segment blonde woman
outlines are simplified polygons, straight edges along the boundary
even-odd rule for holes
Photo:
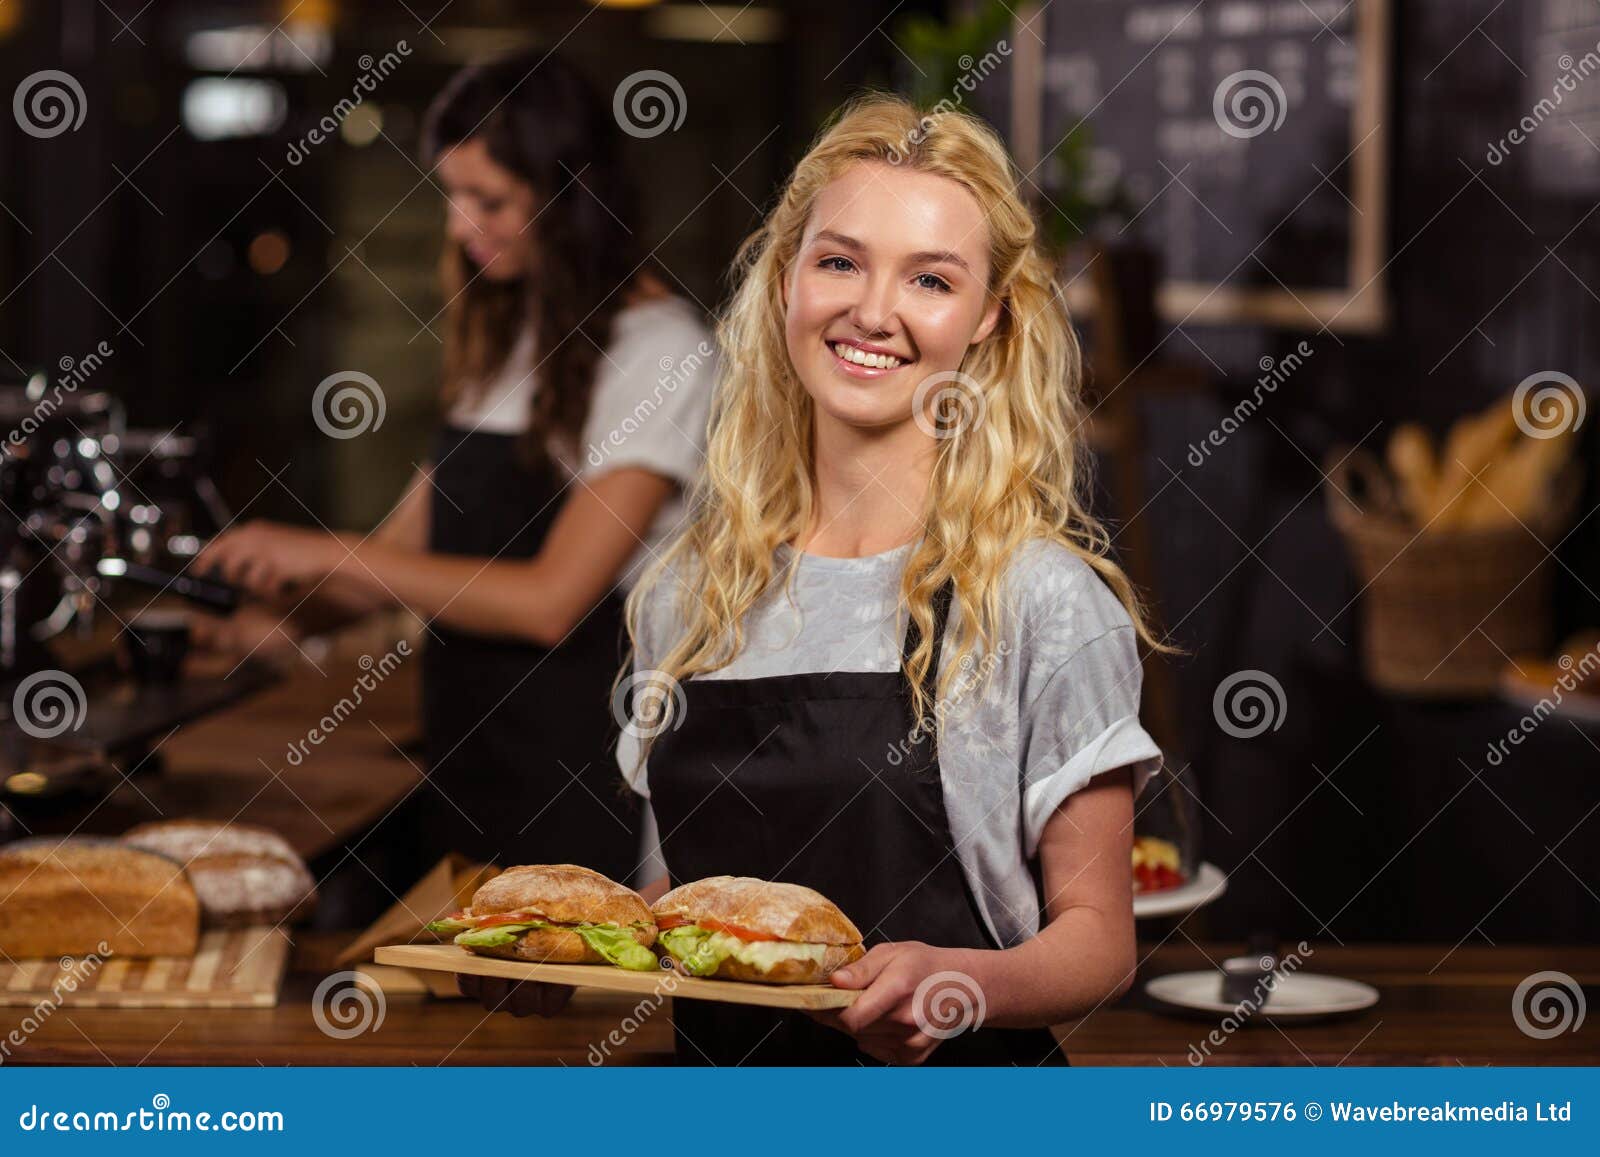
[[[674,714],[657,727],[629,729],[618,749],[623,772],[654,809],[667,875],[646,891],[721,873],[809,884],[835,901],[862,928],[870,950],[831,981],[862,993],[849,1010],[812,1017],[697,1001],[674,1002],[680,1062],[1055,1064],[1065,1060],[1047,1026],[1094,1009],[1128,989],[1136,965],[1129,865],[1134,798],[1160,759],[1138,720],[1142,623],[1128,580],[1107,556],[1105,534],[1086,510],[1079,353],[1003,144],[979,121],[955,113],[925,121],[903,100],[873,96],[849,108],[804,157],[765,224],[741,250],[741,284],[720,327],[724,359],[696,518],[628,600],[635,676],[670,688]],[[490,1006],[509,998],[514,1011],[551,1011],[561,993],[474,986]]]

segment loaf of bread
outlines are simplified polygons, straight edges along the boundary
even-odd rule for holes
[[[69,838],[26,840],[0,848],[0,954],[13,958],[39,958],[96,954],[119,957],[193,955],[198,945],[200,905],[194,889],[177,862],[112,840]]]
[[[269,829],[247,825],[188,819],[149,823],[132,828],[122,838],[127,845],[171,858],[184,868],[199,898],[206,928],[233,928],[293,921],[309,914],[316,902],[315,882],[305,864],[284,839]]]

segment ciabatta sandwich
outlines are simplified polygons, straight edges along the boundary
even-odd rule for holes
[[[467,908],[428,925],[430,931],[453,938],[455,944],[480,955],[547,963],[610,964],[640,972],[658,967],[651,949],[657,930],[649,907],[637,893],[592,870],[575,864],[514,866],[479,887]]]
[[[833,971],[863,956],[862,934],[835,904],[812,888],[745,877],[718,876],[687,883],[666,893],[654,906],[659,944],[681,970],[693,976],[777,984],[822,983]]]

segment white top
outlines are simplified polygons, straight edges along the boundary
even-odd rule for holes
[[[1007,610],[993,652],[971,654],[947,692],[937,737],[941,779],[957,853],[982,913],[1000,945],[1013,946],[1038,932],[1041,913],[1030,870],[1045,825],[1062,801],[1103,772],[1132,766],[1136,795],[1160,767],[1160,752],[1137,719],[1142,675],[1132,623],[1118,600],[1084,561],[1060,543],[1035,540],[1018,551],[1002,577],[1002,606]],[[778,582],[746,617],[746,646],[728,667],[699,678],[722,679],[840,671],[898,671],[905,627],[898,583],[913,546],[857,559],[799,554],[790,603]],[[634,670],[647,672],[665,655],[680,632],[679,584],[670,573],[657,585],[643,610]],[[649,796],[647,769],[638,765],[641,745],[625,730],[618,743],[618,764],[634,790]],[[861,757],[885,776],[904,766],[904,752],[862,752]],[[961,609],[953,604],[941,658],[941,675],[950,668]],[[795,556],[786,546],[778,549],[779,572]]]
[[[599,362],[581,446],[551,446],[552,456],[577,486],[622,466],[640,467],[679,481],[679,491],[661,509],[619,581],[624,590],[630,589],[644,566],[679,527],[686,514],[685,492],[703,463],[711,394],[716,375],[716,355],[711,334],[695,308],[681,297],[671,296],[643,301],[620,310],[613,321],[611,340]],[[518,340],[500,373],[473,397],[463,397],[451,409],[446,420],[454,427],[480,432],[513,435],[526,431],[539,378],[536,335],[530,327]]]

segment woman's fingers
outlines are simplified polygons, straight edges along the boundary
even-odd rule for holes
[[[500,978],[461,974],[457,974],[458,989],[466,996],[475,999],[489,1012],[507,1012],[519,1018],[531,1015],[552,1016],[559,1012],[569,1001],[574,991],[572,986],[556,985],[538,982],[518,982]]]
[[[540,1003],[539,1014],[546,1017],[555,1015],[563,1009],[573,996],[575,989],[571,986],[548,984],[531,985],[540,990]]]

